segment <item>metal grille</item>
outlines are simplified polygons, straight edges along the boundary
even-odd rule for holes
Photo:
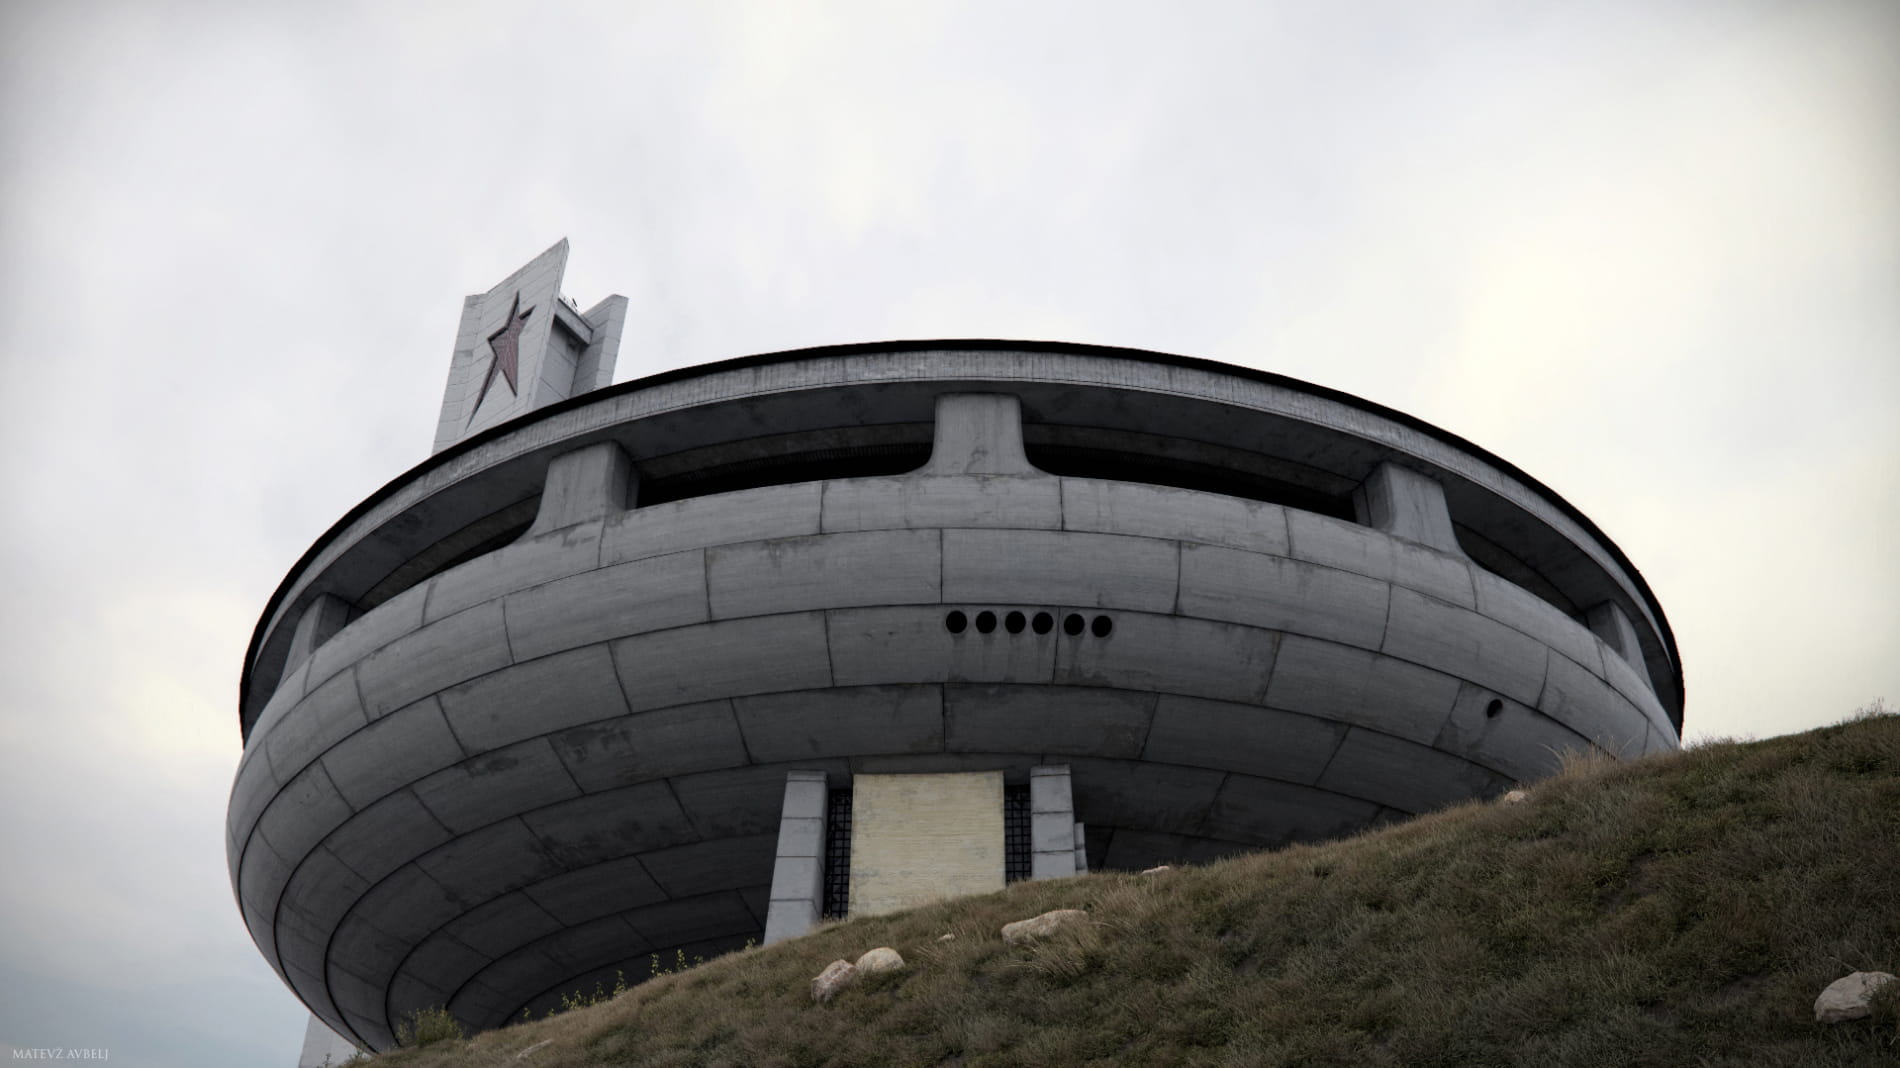
[[[1031,803],[1029,785],[1005,785],[1004,798],[1005,869],[1006,883],[1030,879],[1032,869]]]
[[[822,914],[826,919],[846,917],[849,905],[850,869],[850,851],[852,824],[852,790],[847,788],[828,791]]]

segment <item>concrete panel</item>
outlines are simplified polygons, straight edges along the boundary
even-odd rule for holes
[[[548,875],[610,859],[694,841],[699,837],[665,782],[655,782],[585,796],[528,814],[521,818],[539,840],[537,852],[559,861],[559,869],[540,873]]]
[[[354,673],[346,670],[321,684],[263,737],[264,752],[278,781],[291,780],[333,745],[368,722],[360,702]]]
[[[438,701],[432,696],[386,716],[338,743],[322,757],[323,765],[337,789],[351,807],[360,810],[394,790],[429,773],[462,760],[465,754],[444,720]]]
[[[825,846],[827,777],[821,772],[794,771],[787,773],[779,831],[775,841],[772,875],[767,901],[763,944],[768,945],[807,933],[820,919]],[[757,915],[757,905],[748,898],[748,904]]]
[[[471,976],[488,963],[489,958],[447,937],[439,936],[422,942],[404,962],[398,976],[413,975],[424,982],[443,987],[452,995]],[[440,1004],[448,1004],[446,997]]]
[[[413,783],[413,794],[436,820],[456,834],[465,834],[494,822],[578,796],[582,792],[565,772],[547,738],[537,738],[480,754]]]
[[[431,624],[393,642],[362,660],[357,670],[360,691],[369,716],[374,719],[448,687],[505,667],[512,662],[504,627],[501,603],[488,602]]]
[[[1460,686],[1459,680],[1423,667],[1364,650],[1293,635],[1282,640],[1265,702],[1273,707],[1364,726],[1422,743],[1430,743],[1438,734],[1449,715]]]
[[[731,701],[719,700],[619,717],[573,728],[549,737],[554,749],[574,781],[588,793],[685,773],[738,766],[748,763],[747,749],[736,724]]]
[[[574,870],[524,887],[522,892],[564,925],[573,925],[624,910],[665,900],[666,894],[651,877],[637,856],[627,856]]]
[[[735,934],[759,934],[760,927],[738,892],[723,892],[633,909],[624,914],[627,921],[650,942],[661,950],[664,965],[673,947]]]
[[[1168,612],[1174,609],[1179,565],[1176,542],[1114,535],[1010,530],[950,530],[943,531],[943,598],[946,603],[979,607],[1032,603]]]
[[[1650,723],[1647,717],[1605,681],[1565,657],[1552,653],[1549,662],[1549,678],[1536,708],[1618,757],[1632,758],[1641,755],[1646,747]]]
[[[1069,767],[1065,764],[1032,767],[1030,776],[1031,828],[1031,879],[1068,877],[1076,873],[1075,854],[1076,828]]]
[[[422,626],[424,609],[432,584],[422,583],[399,594],[355,619],[311,654],[307,686],[315,686],[400,637],[410,634]]]
[[[935,754],[883,755],[853,757],[848,760],[848,773],[854,776],[861,774],[944,774],[973,772],[1002,771],[1013,781],[1026,778],[1030,768],[1041,762],[1042,754],[976,753],[939,753]]]
[[[468,751],[478,753],[577,725],[623,717],[629,710],[607,648],[596,645],[534,660],[444,691],[440,698],[449,726]]]
[[[337,792],[320,765],[313,765],[290,781],[265,810],[256,829],[281,856],[294,862],[306,854],[334,828],[350,818],[351,810]]]
[[[319,594],[306,605],[298,619],[285,660],[285,667],[280,679],[280,686],[304,666],[312,652],[331,638],[346,625],[353,606],[339,597],[326,593]]]
[[[564,925],[522,892],[516,891],[488,901],[462,915],[443,928],[443,934],[491,957],[499,957],[562,929]]]
[[[370,884],[325,848],[320,847],[304,858],[286,884],[279,912],[280,920],[295,920],[313,933],[326,934],[333,930],[370,889]]]
[[[251,833],[264,808],[281,788],[263,752],[263,737],[254,731],[249,749],[237,772],[228,805],[227,827],[228,831],[229,858],[234,872],[237,859],[237,849]]]
[[[1090,756],[1131,759],[1139,755],[1154,712],[1156,695],[1086,687],[954,684],[944,688],[945,748],[960,752],[1011,752]]]
[[[309,1016],[298,1061],[297,1068],[330,1068],[341,1065],[357,1056],[360,1049],[352,1042],[339,1035],[313,1014]]]
[[[1347,731],[1343,724],[1252,704],[1208,700],[1163,694],[1156,705],[1153,727],[1139,756],[1149,761],[1227,771],[1306,784],[1316,781]]]
[[[1064,637],[1058,646],[1054,681],[1064,684],[1179,693],[1216,699],[1258,701],[1265,695],[1279,636],[1268,630],[1178,617],[1128,613],[1113,614],[1114,630],[1106,639],[1087,633],[1077,638]]]
[[[669,781],[675,797],[701,836],[711,838],[773,833],[778,829],[786,772],[793,770],[814,770],[837,775],[840,782],[846,781],[850,770],[842,760],[804,760],[792,765],[764,765],[677,777]]]
[[[422,981],[413,975],[402,973],[391,978],[386,1001],[390,1018],[400,1020],[412,1013],[425,1009],[446,1006],[452,989],[444,989]]]
[[[288,670],[254,721],[245,739],[247,757],[253,747],[252,741],[272,729],[300,700],[307,691],[307,684],[311,661],[307,656],[302,663]]]
[[[519,818],[496,823],[456,838],[418,859],[415,863],[438,884],[468,901],[486,900],[565,870],[568,857],[581,852],[578,848],[556,849],[544,844],[541,837]]]
[[[1641,710],[1654,726],[1674,736],[1676,732],[1648,683],[1647,671],[1640,670],[1612,652],[1604,658],[1604,678],[1621,695]]]
[[[1435,749],[1465,758],[1522,784],[1553,774],[1560,766],[1565,752],[1588,753],[1595,747],[1583,736],[1527,706],[1468,683],[1463,685],[1452,714],[1433,743]]]
[[[819,608],[938,602],[943,568],[938,530],[921,531],[884,531],[826,535],[733,545],[706,551],[706,583],[714,618],[733,618]]]
[[[1485,686],[1523,703],[1535,703],[1543,687],[1547,647],[1519,631],[1477,613],[1443,604],[1403,588],[1395,588],[1382,652]]]
[[[1584,621],[1590,630],[1616,654],[1632,666],[1640,668],[1643,662],[1641,646],[1629,617],[1614,601],[1604,601],[1589,608]],[[1580,663],[1588,665],[1591,661],[1577,657]]]
[[[1206,822],[1207,835],[1220,839],[1244,842],[1257,847],[1326,840],[1357,832],[1370,824],[1378,811],[1377,804],[1306,786],[1236,774],[1224,781]]]
[[[724,621],[634,637],[611,643],[614,661],[633,712],[693,703],[717,698],[831,686],[823,613],[816,612]]]
[[[850,913],[854,916],[877,915],[945,898],[1001,890],[1004,884],[1003,776],[1000,771],[943,775],[859,775],[854,778],[851,835]]]
[[[1447,554],[1461,553],[1453,528],[1442,485],[1435,479],[1395,463],[1385,462],[1377,465],[1353,495],[1355,508],[1362,522],[1395,537],[1422,544]]]
[[[1170,832],[1178,834],[1199,834],[1226,774],[1215,771],[1123,761],[1070,758],[1076,819],[1088,824]]]
[[[244,907],[274,921],[279,896],[292,874],[291,865],[266,841],[260,837],[252,837],[239,862],[238,892]],[[266,929],[259,940],[268,943],[270,934]]]
[[[608,567],[512,594],[506,601],[510,643],[518,659],[524,660],[628,635],[700,623],[708,618],[703,552],[690,551]]]
[[[983,527],[1055,530],[1061,526],[1060,482],[1052,477],[991,475],[945,477],[910,475],[896,478],[839,479],[824,483],[822,524],[825,532]]]
[[[616,515],[629,508],[635,479],[631,463],[623,450],[614,442],[599,442],[557,456],[550,462],[536,517],[529,533],[531,537]]]
[[[1409,813],[1420,813],[1492,793],[1499,781],[1492,773],[1461,758],[1391,736],[1355,727],[1350,731],[1319,783],[1321,788],[1372,801]]]
[[[944,744],[944,718],[941,692],[936,686],[885,686],[840,688],[740,698],[733,702],[746,751],[758,762],[788,762],[802,759],[884,753],[940,752]]]
[[[1287,517],[1293,558],[1348,571],[1407,587],[1462,607],[1476,607],[1471,581],[1472,568],[1462,556],[1443,553],[1414,542],[1400,540],[1375,529],[1311,512],[1288,510]]]
[[[527,539],[464,562],[435,577],[425,612],[425,622],[434,622],[472,606],[554,580],[596,569],[598,562],[602,521],[597,520]]]
[[[603,566],[710,546],[820,533],[821,483],[813,482],[699,497],[636,508],[609,518],[602,536],[601,559]]]
[[[1020,398],[1010,393],[946,393],[936,397],[932,454],[923,471],[931,475],[1031,474],[1037,471],[1026,458],[1023,442]]]
[[[583,991],[587,988],[575,979],[583,973],[606,964],[626,960],[638,953],[649,952],[655,947],[627,923],[623,917],[616,915],[554,933],[540,940],[540,948],[548,956],[561,963],[567,969],[567,978],[562,981],[562,990],[568,992]]]
[[[373,992],[371,1001],[366,1004],[339,1003],[339,1007],[367,1013],[381,1014],[385,1009],[386,990],[380,982],[387,961],[390,967],[408,953],[409,944],[390,936],[368,921],[363,913],[358,912],[344,919],[337,929],[328,948],[328,959],[332,968],[354,973],[366,973],[367,985]]]
[[[381,931],[407,945],[418,944],[465,911],[469,904],[433,880],[416,865],[406,864],[376,884],[363,898],[355,911],[372,919]],[[372,967],[351,966],[367,978],[382,980],[392,973],[401,958],[397,957],[375,963]]]
[[[407,789],[391,794],[362,811],[333,833],[326,845],[340,860],[372,883],[385,877],[405,863],[447,842],[451,836]]]
[[[387,1024],[377,1023],[385,1014],[384,993],[379,987],[332,963],[326,970],[326,984],[336,1004],[354,1029],[373,1035],[379,1031],[387,1033]]]
[[[1363,647],[1377,647],[1385,624],[1388,584],[1357,574],[1280,557],[1216,547],[1188,545],[1182,548],[1180,580],[1180,612],[1186,615],[1306,635]]]
[[[769,883],[772,878],[777,834],[763,834],[699,842],[641,854],[643,865],[670,897],[675,899]]]
[[[1281,556],[1289,555],[1286,509],[1276,505],[1190,490],[1123,482],[1067,478],[1061,480],[1063,530],[1112,533],[1199,543]]]
[[[1478,611],[1529,635],[1601,675],[1601,660],[1598,641],[1583,625],[1552,605],[1526,590],[1482,568],[1474,568],[1472,577],[1478,594]]]
[[[945,628],[946,607],[846,609],[828,613],[829,655],[837,687],[952,681],[1042,683],[1051,681],[1060,628],[1040,637],[1029,631],[1012,636],[1000,627],[986,636],[972,627],[955,636]],[[1030,615],[1041,608],[1016,605]]]

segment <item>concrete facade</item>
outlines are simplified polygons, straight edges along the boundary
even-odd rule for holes
[[[1072,345],[944,342],[817,350],[717,364],[583,394],[476,433],[399,478],[339,522],[294,568],[265,611],[248,653],[239,714],[246,743],[228,809],[231,873],[241,909],[263,955],[322,1021],[353,1041],[384,1049],[405,1012],[444,1004],[470,1027],[492,1027],[623,969],[642,975],[648,953],[702,955],[808,928],[818,911],[822,822],[824,792],[870,776],[980,774],[1031,790],[1035,875],[1182,862],[1345,834],[1544,776],[1570,748],[1633,757],[1678,745],[1682,692],[1673,639],[1641,576],[1585,517],[1505,461],[1398,413],[1285,379],[1180,358]]]

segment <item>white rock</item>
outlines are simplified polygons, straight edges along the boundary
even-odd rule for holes
[[[936,941],[943,942],[955,941],[956,937],[955,933],[947,933],[940,936]]]
[[[1817,999],[1814,1006],[1816,1022],[1832,1024],[1864,1018],[1870,1015],[1872,996],[1885,985],[1895,980],[1896,976],[1885,972],[1863,972],[1857,971],[1835,981],[1825,988]]]
[[[832,962],[816,977],[811,981],[811,996],[813,1001],[819,1003],[827,1002],[856,978],[856,969],[850,962],[840,959]]]
[[[1027,919],[1007,924],[1001,929],[1002,939],[1011,944],[1024,944],[1048,937],[1060,929],[1073,924],[1087,924],[1089,915],[1080,909],[1058,909]]]
[[[1504,794],[1501,799],[1502,804],[1515,805],[1527,802],[1530,798],[1529,792],[1522,789],[1513,789]]]
[[[857,973],[867,975],[904,969],[905,960],[891,947],[878,947],[868,951],[859,958],[854,966]]]
[[[1173,870],[1172,866],[1165,864],[1141,871],[1140,874],[1145,875],[1152,875],[1169,872]]]

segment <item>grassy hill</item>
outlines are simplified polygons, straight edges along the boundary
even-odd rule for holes
[[[1900,1065],[1900,983],[1889,987],[1873,1019],[1825,1028],[1812,1022],[1812,1001],[1825,984],[1855,969],[1900,972],[1900,716],[1882,715],[1766,742],[1716,744],[1627,764],[1581,762],[1534,788],[1525,804],[1473,803],[1342,841],[1148,876],[1105,874],[1019,885],[997,894],[825,927],[807,937],[655,979],[601,1004],[487,1034],[384,1055],[377,1068],[650,1065],[1460,1065]],[[899,949],[909,968],[863,981],[823,1007],[811,1004],[807,984],[827,963],[883,944]],[[1032,948],[1008,946],[997,935],[1002,924],[1059,907],[1088,910],[1092,927]]]

